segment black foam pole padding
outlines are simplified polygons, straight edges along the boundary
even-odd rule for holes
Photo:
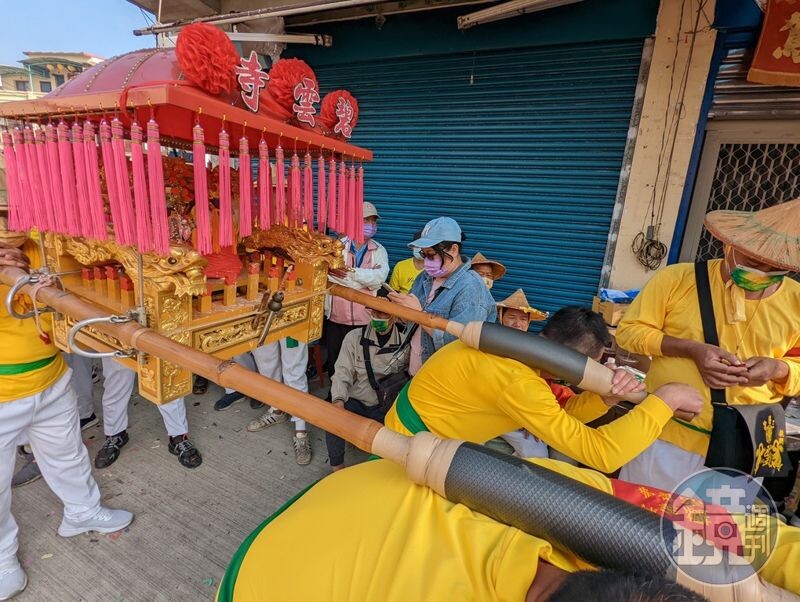
[[[667,521],[663,530],[660,516],[538,465],[471,443],[465,443],[458,448],[446,476],[445,491],[447,498],[553,544],[597,566],[641,574],[653,574],[668,577],[674,569],[666,550],[671,550],[675,535],[674,526]]]
[[[482,351],[503,357],[511,358],[531,367],[544,370],[552,375],[577,385],[583,380],[588,358],[574,350],[565,346],[529,332],[525,332],[495,323],[486,322],[482,324],[478,349]]]

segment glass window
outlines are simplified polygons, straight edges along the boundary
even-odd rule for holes
[[[15,82],[15,86],[17,91],[28,91],[29,89],[29,82],[24,80],[16,80]]]
[[[39,82],[40,86],[40,91],[46,93],[51,92],[52,90],[52,85],[50,81],[41,81]]]
[[[59,74],[54,74],[54,78],[55,80],[56,86],[61,86],[64,82],[65,80],[63,75]]]

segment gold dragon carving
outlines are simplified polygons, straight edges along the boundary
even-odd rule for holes
[[[169,257],[162,257],[153,253],[141,254],[143,266],[143,277],[160,291],[173,291],[176,296],[204,294],[206,290],[206,280],[204,272],[207,262],[197,251],[187,246],[171,245]],[[75,237],[57,237],[56,251],[70,255],[84,265],[90,265],[110,261],[116,261],[122,264],[130,278],[134,280],[138,280],[138,259],[140,255],[134,248],[121,246],[112,240],[96,241]]]
[[[307,263],[314,264],[323,260],[330,268],[339,268],[344,267],[343,258],[343,243],[337,239],[332,238],[320,233],[307,231],[299,228],[291,228],[281,225],[276,225],[265,231],[256,229],[253,234],[242,241],[246,249],[250,250],[269,249],[279,249],[285,252],[295,263]]]

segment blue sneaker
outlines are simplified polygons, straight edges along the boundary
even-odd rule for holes
[[[214,410],[219,411],[224,411],[228,409],[235,403],[244,399],[244,397],[241,393],[234,391],[234,392],[226,394],[215,402],[214,406]]]

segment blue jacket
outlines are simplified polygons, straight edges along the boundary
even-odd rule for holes
[[[470,269],[470,262],[462,256],[463,264],[444,281],[441,292],[426,306],[427,300],[433,285],[433,278],[423,271],[419,274],[414,282],[410,293],[416,296],[420,302],[424,311],[458,322],[465,323],[472,321],[485,321],[494,322],[497,318],[496,304],[488,289],[478,274]],[[433,336],[421,331],[422,361],[423,363],[437,350],[456,339],[452,334],[433,329]]]

